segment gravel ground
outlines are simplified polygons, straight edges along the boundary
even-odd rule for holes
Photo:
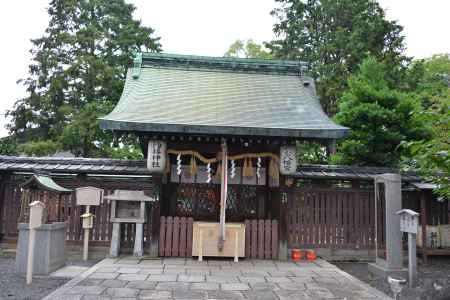
[[[19,275],[15,273],[15,259],[10,257],[0,257],[0,299],[17,300],[28,300],[41,299],[57,288],[66,283],[71,278],[58,278],[47,276],[34,276],[32,284],[29,286],[26,285],[24,275]],[[68,261],[67,264],[71,265],[90,266],[94,265],[97,261],[90,261],[86,262],[82,261]]]
[[[427,265],[419,264],[418,269],[418,285],[414,288],[410,288],[406,285],[403,289],[398,298],[398,299],[419,300],[450,300],[450,258],[440,257],[430,258],[429,257]],[[350,274],[369,284],[373,287],[393,297],[393,295],[387,281],[380,278],[373,278],[368,272],[367,263],[343,262],[338,263],[334,263],[337,267]]]

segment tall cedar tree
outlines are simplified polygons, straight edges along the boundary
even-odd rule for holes
[[[414,94],[396,90],[390,88],[386,79],[386,66],[378,62],[373,57],[369,57],[361,64],[359,72],[348,79],[348,90],[344,92],[336,119],[339,123],[350,128],[350,135],[341,142],[338,148],[337,162],[352,165],[384,166],[397,167],[404,152],[404,147],[400,147],[401,142],[419,140],[426,137],[427,132],[422,121],[414,116],[421,110],[419,99]]]
[[[384,11],[375,0],[277,0],[279,7],[270,12],[279,20],[274,26],[274,31],[278,39],[266,44],[276,57],[305,61],[310,64],[312,76],[317,80],[317,87],[321,100],[322,105],[328,114],[333,115],[337,112],[338,101],[346,87],[346,82],[349,75],[354,73],[363,59],[369,55],[373,56],[388,66],[388,80],[394,84],[398,84],[404,69],[405,62],[409,60],[402,55],[404,48],[404,38],[401,33],[403,28],[395,22],[386,20]]]
[[[29,77],[20,81],[26,88],[29,95],[25,98],[18,100],[9,114],[12,118],[9,128],[10,132],[25,151],[31,141],[31,148],[42,143],[57,146],[65,150],[69,150],[78,156],[101,156],[110,153],[112,138],[111,134],[103,132],[96,126],[85,127],[84,124],[95,124],[98,117],[108,112],[118,100],[123,88],[127,65],[133,51],[160,51],[159,38],[154,37],[154,29],[142,26],[141,22],[133,19],[134,6],[122,0],[53,0],[49,3],[48,12],[50,21],[43,37],[32,40],[32,49],[33,61],[29,68]],[[123,143],[127,144],[128,140],[124,138]],[[74,128],[77,124],[82,127]]]

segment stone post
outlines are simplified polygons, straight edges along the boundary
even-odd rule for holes
[[[110,256],[113,257],[118,257],[120,252],[120,223],[116,222],[113,223],[111,242],[110,251]]]
[[[385,226],[386,234],[386,261],[388,269],[397,270],[402,269],[403,256],[402,253],[402,233],[400,230],[400,217],[397,213],[397,211],[401,210],[401,176],[398,174],[382,174],[382,178],[385,184],[386,222]]]
[[[133,255],[136,256],[140,257],[143,256],[143,223],[136,223],[135,230],[135,239],[134,246]]]

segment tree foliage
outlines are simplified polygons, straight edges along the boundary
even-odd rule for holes
[[[231,44],[224,56],[227,57],[255,58],[264,59],[270,59],[274,56],[262,45],[255,42],[251,39],[246,40],[246,41],[237,39],[232,45]]]
[[[58,152],[61,148],[61,146],[58,142],[50,140],[42,140],[40,141],[33,141],[18,145],[18,152],[27,156],[51,156]]]
[[[359,64],[369,55],[388,66],[385,80],[397,84],[401,79],[406,59],[402,54],[404,47],[404,38],[402,34],[402,27],[395,22],[386,20],[384,12],[376,1],[368,0],[275,0],[280,6],[271,12],[278,20],[274,27],[274,31],[278,38],[266,45],[272,52],[275,57],[299,60],[309,63],[312,75],[317,81],[318,93],[321,97],[321,102],[325,110],[332,115],[336,112],[338,107],[337,103],[346,87],[347,77],[356,72]]]
[[[386,65],[377,61],[374,57],[369,57],[361,64],[359,72],[348,79],[348,90],[344,92],[336,119],[341,124],[350,128],[350,135],[340,143],[336,159],[340,163],[353,165],[386,166],[394,167],[398,166],[402,155],[406,155],[404,147],[399,147],[402,142],[418,140],[427,136],[427,130],[422,121],[414,116],[420,111],[420,101],[412,94],[390,88],[386,76]]]
[[[107,154],[108,142],[113,138],[107,133],[100,133],[99,129],[92,126],[100,115],[108,112],[107,108],[112,108],[120,97],[123,87],[127,64],[133,51],[160,51],[160,46],[158,38],[153,37],[154,33],[152,28],[142,26],[140,22],[131,18],[135,7],[120,0],[86,0],[82,1],[62,0],[52,0],[49,5],[48,12],[50,20],[44,35],[40,38],[32,40],[32,49],[33,61],[29,68],[29,77],[19,81],[26,87],[28,94],[26,98],[18,100],[9,114],[13,118],[8,128],[20,144],[32,143],[28,149],[34,149],[39,145],[49,144],[56,145],[60,148],[74,150],[78,156],[97,156]],[[87,128],[80,128],[88,124]]]
[[[17,145],[13,137],[8,136],[10,137],[6,137],[0,138],[0,155],[17,155],[18,153],[17,149]]]
[[[409,167],[418,168],[424,176],[433,182],[437,183],[439,187],[437,191],[442,198],[450,199],[450,54],[444,55],[436,55],[426,60],[417,62],[423,70],[422,75],[418,81],[416,91],[424,106],[425,110],[416,113],[416,117],[420,119],[427,124],[431,132],[431,137],[420,141],[411,142],[404,144],[411,150],[413,165],[409,164],[412,160],[408,159]]]

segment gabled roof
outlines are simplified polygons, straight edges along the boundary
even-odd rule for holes
[[[21,187],[26,188],[38,187],[43,190],[52,191],[50,192],[67,193],[71,193],[72,191],[73,190],[62,187],[55,182],[53,180],[49,175],[39,174],[34,174],[34,175],[21,185]]]
[[[156,133],[180,133],[226,135],[287,137],[300,138],[341,138],[346,134],[347,128],[338,125],[329,119],[323,111],[315,93],[314,81],[309,77],[301,75],[302,63],[295,61],[261,60],[250,59],[206,57],[143,53],[141,61],[128,70],[125,86],[120,101],[111,113],[100,119],[100,128],[121,131],[136,131]]]

